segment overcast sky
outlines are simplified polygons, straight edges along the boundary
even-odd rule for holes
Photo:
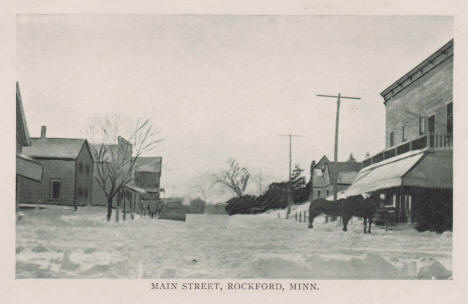
[[[265,182],[286,179],[288,172],[288,139],[277,135],[291,133],[305,136],[293,140],[293,162],[308,170],[312,160],[319,160],[324,154],[333,159],[336,100],[316,97],[316,94],[338,94],[361,97],[362,101],[343,101],[340,116],[339,160],[345,160],[351,152],[361,161],[366,152],[374,153],[384,148],[385,130],[385,109],[380,92],[452,38],[452,17],[398,16],[394,17],[330,16],[163,16],[19,15],[17,27],[17,74],[31,136],[40,136],[40,125],[46,125],[49,137],[80,137],[93,118],[118,115],[131,122],[140,117],[149,117],[168,139],[150,155],[163,156],[162,186],[168,190],[168,195],[186,194],[198,176],[220,170],[231,156],[254,172],[262,170]]]

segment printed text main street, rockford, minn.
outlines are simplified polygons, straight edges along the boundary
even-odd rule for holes
[[[296,291],[318,291],[319,289],[318,284],[312,282],[288,283],[286,290],[283,283],[275,282],[229,282],[225,283],[215,282],[181,282],[183,283],[175,282],[151,282],[150,285],[151,290],[217,290],[221,291],[226,290],[274,290],[283,291],[287,290]]]

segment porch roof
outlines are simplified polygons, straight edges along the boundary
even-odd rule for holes
[[[147,193],[144,189],[136,186],[134,182],[130,182],[126,184],[125,187],[126,188],[134,192],[141,193],[139,194],[143,194]]]
[[[16,157],[16,174],[39,182],[42,180],[43,169],[41,165],[33,159],[23,154],[17,154]]]
[[[411,151],[362,169],[351,186],[345,190],[346,196],[356,195],[368,192],[402,186],[409,186],[427,188],[434,188],[451,189],[453,184],[453,156],[452,151],[440,151],[420,150],[418,151]]]

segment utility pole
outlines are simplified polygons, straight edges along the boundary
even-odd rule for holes
[[[339,119],[339,115],[340,111],[341,99],[359,100],[362,98],[358,97],[351,97],[341,96],[341,92],[340,94],[339,92],[337,96],[331,95],[327,95],[319,94],[316,96],[323,97],[337,98],[337,107],[336,116],[335,135],[334,156],[334,162],[338,162],[338,141]],[[337,200],[337,182],[338,178],[336,178],[334,182],[333,188],[334,190],[334,202],[338,201]]]
[[[285,137],[289,137],[289,166],[288,185],[288,207],[286,219],[287,218],[288,220],[291,209],[291,205],[293,204],[293,198],[291,186],[292,168],[291,169],[292,163],[292,137],[303,137],[303,135],[291,134],[287,134],[289,135],[277,135],[280,136]]]
[[[303,135],[289,134],[287,135],[277,135],[280,136],[285,137],[289,137],[289,170],[288,181],[290,181],[292,176],[292,137],[303,137]]]

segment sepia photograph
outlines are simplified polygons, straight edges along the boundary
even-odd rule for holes
[[[16,14],[16,166],[15,279],[154,279],[153,289],[172,289],[165,279],[260,280],[442,280],[453,280],[453,158],[454,126],[453,90],[454,58],[454,17],[437,15],[272,15]],[[279,289],[281,285],[232,285],[224,287],[236,289]],[[315,284],[303,283],[293,288],[316,289]]]

